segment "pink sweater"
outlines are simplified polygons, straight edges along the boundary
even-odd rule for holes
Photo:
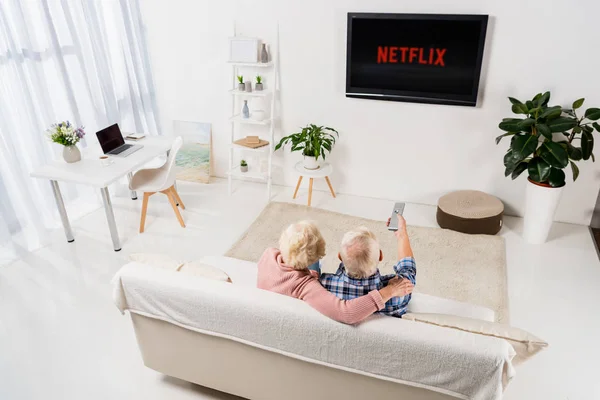
[[[303,271],[296,270],[284,264],[279,249],[269,248],[263,254],[258,263],[258,272],[257,287],[263,289],[297,298],[304,301],[323,314],[337,321],[348,324],[357,324],[373,313],[383,308],[385,304],[380,294],[376,289],[366,295],[352,300],[342,300],[326,290],[321,284],[318,279],[307,270]]]

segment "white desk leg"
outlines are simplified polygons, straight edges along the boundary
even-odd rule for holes
[[[54,196],[61,219],[67,240],[70,243],[74,241],[73,235],[69,220],[66,212],[63,200],[57,180],[51,180],[50,182],[52,187]]]
[[[137,195],[136,191],[132,190],[130,191],[131,199],[133,200],[137,200]],[[130,184],[133,176],[133,173],[128,173],[127,178],[128,176],[128,181]]]
[[[115,251],[120,251],[121,247],[117,229],[112,206],[109,193],[107,187],[101,189],[101,192],[105,210],[111,236],[113,242],[113,246]]]

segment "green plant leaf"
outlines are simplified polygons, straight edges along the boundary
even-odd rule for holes
[[[587,125],[583,125],[585,126],[581,126],[581,129],[586,132],[591,134],[592,133],[594,129],[591,126]]]
[[[596,123],[598,122],[593,122],[592,125],[594,129],[595,127],[596,131],[599,131],[600,133],[600,124]]]
[[[550,92],[548,91],[542,95],[541,94],[537,100],[537,106],[542,105],[542,106],[547,104],[550,98]]]
[[[567,166],[569,161],[567,152],[560,144],[553,142],[547,141],[542,144],[541,148],[540,157],[547,163],[551,166],[555,168],[563,168]]]
[[[551,168],[550,171],[549,175],[547,179],[550,186],[555,187],[561,187],[565,185],[565,174],[563,170],[555,168]]]
[[[577,109],[581,107],[583,104],[585,99],[583,98],[581,98],[573,102],[572,107],[573,109]]]
[[[539,123],[536,126],[537,131],[544,136],[549,139],[552,140],[552,132],[548,126],[549,125]]]
[[[517,133],[513,132],[507,132],[495,138],[496,145],[498,145],[500,143],[501,139],[507,136],[515,135]]]
[[[526,162],[520,162],[514,169],[512,172],[511,179],[513,180],[517,178],[521,173],[527,169],[528,165],[528,163]]]
[[[528,114],[529,112],[527,106],[521,103],[522,104],[513,104],[511,108],[512,112],[516,114]]]
[[[519,127],[521,130],[525,130],[534,124],[535,124],[535,120],[531,118],[526,118],[519,123]]]
[[[528,164],[528,169],[529,177],[533,180],[540,183],[546,181],[550,173],[551,168],[545,161],[538,157],[534,157]]]
[[[590,108],[585,111],[585,118],[587,118],[594,121],[600,119],[600,109],[598,108]]]
[[[590,157],[593,150],[594,142],[594,138],[592,134],[586,131],[584,131],[583,133],[582,131],[581,141],[582,159],[587,161]]]
[[[579,169],[578,167],[574,162],[570,161],[570,164],[573,176],[573,181],[576,181],[579,175]]]
[[[582,150],[579,148],[574,146],[570,143],[566,141],[558,142],[558,144],[562,146],[567,152],[569,158],[575,161],[578,161],[582,159]]]
[[[540,118],[545,118],[549,120],[552,119],[559,118],[562,113],[562,108],[559,106],[553,106],[555,107],[550,107],[545,109],[539,117]]]
[[[519,160],[515,158],[512,149],[509,149],[505,154],[503,159],[503,163],[505,167],[514,167],[519,161]]]
[[[560,117],[547,121],[547,125],[548,125],[552,132],[561,132],[566,131],[573,128],[577,125],[577,120],[569,117]]]
[[[515,138],[511,145],[513,156],[516,160],[521,161],[531,154],[535,151],[538,145],[538,137],[530,134],[525,134],[523,135],[515,136]]]
[[[519,123],[524,120],[521,119],[507,118],[505,118],[501,123],[500,121],[499,128],[502,130],[509,132],[520,132],[521,128],[519,127]]]
[[[580,126],[576,126],[574,127],[572,132],[576,134],[580,133],[582,132],[582,128]]]
[[[508,97],[509,101],[514,105],[519,105],[523,104],[522,102],[517,99],[512,97]]]
[[[525,103],[529,110],[534,109],[535,105],[534,104],[531,100],[529,100],[525,102]]]

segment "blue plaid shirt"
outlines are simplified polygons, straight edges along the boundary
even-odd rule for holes
[[[335,295],[339,298],[346,300],[354,299],[362,296],[373,290],[379,290],[387,285],[388,281],[396,276],[410,280],[414,284],[416,284],[416,263],[413,257],[405,257],[399,261],[394,267],[395,274],[381,275],[379,271],[367,278],[358,279],[349,277],[342,262],[335,274],[320,274],[320,282],[327,290]],[[384,307],[380,312],[389,316],[400,317],[406,313],[406,309],[411,298],[411,294],[401,297],[395,297],[386,302]],[[317,265],[309,267],[320,273],[320,269]]]

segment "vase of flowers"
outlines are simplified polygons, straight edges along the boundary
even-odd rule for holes
[[[73,163],[81,160],[81,153],[76,145],[85,135],[84,127],[75,127],[68,121],[64,121],[58,123],[52,124],[50,128],[47,131],[52,142],[57,143],[64,146],[63,151],[63,158],[68,163]]]

